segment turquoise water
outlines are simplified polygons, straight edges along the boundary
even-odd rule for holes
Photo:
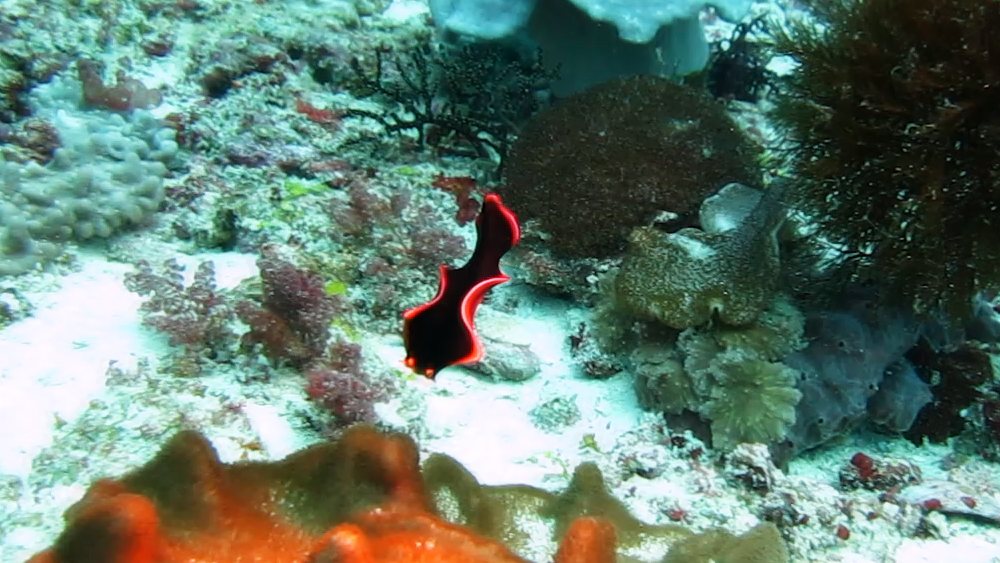
[[[878,57],[858,47],[815,59],[780,42],[781,29],[832,40],[851,19],[816,27],[824,16],[794,2],[649,3],[538,0],[490,12],[490,2],[138,0],[105,2],[7,0],[0,10],[0,414],[0,561],[25,561],[89,519],[65,514],[101,478],[118,478],[150,461],[177,432],[194,430],[206,437],[222,463],[275,462],[312,445],[334,442],[355,424],[412,437],[423,461],[436,452],[453,457],[482,485],[525,485],[589,500],[570,483],[579,464],[594,463],[611,494],[637,519],[673,532],[635,534],[606,502],[519,511],[500,542],[530,562],[554,559],[564,520],[589,513],[617,524],[619,561],[693,560],[690,535],[716,529],[743,547],[762,534],[761,561],[1000,561],[997,350],[1000,328],[989,226],[998,197],[995,155],[982,148],[998,129],[990,72],[958,64],[974,55],[907,48],[906,37],[928,32],[889,0],[850,3],[899,9],[858,32],[873,43],[895,25],[900,39]],[[167,561],[190,548],[207,560],[236,560],[209,548],[203,525],[181,540],[172,508],[153,490],[202,481],[173,469],[128,489],[149,498],[163,525],[157,549]],[[954,0],[940,35],[980,29],[966,14],[998,19],[996,2]],[[488,537],[489,508],[458,510],[437,496],[430,511]],[[84,528],[82,544],[64,543],[56,561],[102,556],[89,542],[120,545]],[[302,550],[268,551],[253,542],[233,543],[258,560],[305,560]],[[307,537],[364,517],[359,514],[310,520]],[[1000,53],[991,35],[961,43],[978,54]],[[192,485],[185,494],[203,501],[214,489]],[[246,509],[270,514],[271,505],[250,499]],[[362,481],[377,472],[361,463]]]

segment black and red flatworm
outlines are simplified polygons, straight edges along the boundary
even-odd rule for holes
[[[473,321],[476,309],[489,289],[511,279],[499,269],[499,259],[520,241],[520,229],[516,216],[503,203],[499,195],[492,193],[486,195],[476,221],[477,239],[474,251],[465,265],[456,269],[441,265],[439,287],[436,296],[428,302],[404,312],[403,336],[406,352],[405,365],[432,380],[440,370],[451,365],[477,362],[484,356],[483,347],[476,334]]]

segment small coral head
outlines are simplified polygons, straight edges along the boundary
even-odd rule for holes
[[[648,224],[666,211],[674,215],[676,226],[691,224],[701,202],[729,182],[759,185],[760,176],[755,147],[717,103],[703,92],[662,77],[636,76],[613,80],[561,101],[533,117],[519,134],[504,165],[506,186],[500,190],[525,219],[536,219],[540,229],[548,235],[546,246],[557,255],[568,258],[610,257],[622,252],[632,229]]]
[[[475,311],[489,289],[511,279],[499,269],[499,259],[520,240],[520,229],[516,216],[504,205],[497,193],[486,194],[479,216],[476,220],[477,240],[473,254],[465,265],[456,269],[442,265],[439,270],[440,278],[437,294],[430,302],[404,311],[403,339],[406,350],[405,366],[433,380],[440,370],[450,365],[472,363],[482,359],[484,350],[475,332],[474,323]]]

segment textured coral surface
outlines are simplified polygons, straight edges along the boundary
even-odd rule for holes
[[[424,487],[414,442],[402,435],[384,435],[362,425],[347,432],[340,441],[312,447],[277,463],[222,464],[209,443],[197,432],[182,432],[169,441],[152,462],[120,479],[95,482],[84,498],[67,512],[67,528],[52,548],[32,558],[31,563],[60,563],[90,561],[133,563],[172,561],[226,561],[467,562],[507,562],[524,561],[502,544],[436,516]],[[556,559],[563,562],[614,561],[615,532],[610,523],[598,518],[579,518],[571,524]]]
[[[755,149],[714,101],[699,92],[664,79],[645,76],[612,81],[565,100],[538,114],[524,129],[512,147],[505,172],[509,184],[501,192],[523,220],[538,219],[542,230],[552,235],[547,244],[559,254],[578,257],[611,255],[624,247],[632,228],[643,225],[660,212],[671,212],[683,218],[693,216],[703,199],[731,181],[756,184],[759,177],[754,160]]]
[[[619,306],[640,317],[657,320],[673,328],[682,329],[705,324],[716,317],[727,325],[746,325],[752,323],[773,299],[779,267],[777,232],[784,221],[780,203],[781,190],[772,189],[735,227],[721,232],[708,232],[692,227],[668,234],[652,227],[639,227],[632,231],[627,252],[614,285],[615,297]]]
[[[445,455],[431,455],[421,472],[416,444],[404,434],[383,434],[364,424],[349,428],[338,441],[320,444],[294,454],[282,461],[223,464],[207,440],[195,431],[184,431],[172,438],[149,464],[119,479],[100,479],[66,515],[67,526],[53,547],[33,557],[28,563],[114,562],[129,563],[234,561],[396,563],[442,562],[497,563],[528,561],[514,552],[535,533],[528,529],[539,523],[560,542],[554,554],[554,563],[610,563],[621,560],[619,550],[642,553],[676,543],[680,550],[692,549],[723,562],[776,563],[787,561],[786,549],[773,524],[763,524],[739,537],[720,530],[697,535],[677,525],[649,525],[638,520],[606,489],[602,474],[593,463],[579,465],[566,491],[558,495],[528,486],[483,486],[457,462]]]

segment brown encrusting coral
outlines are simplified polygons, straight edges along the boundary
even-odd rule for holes
[[[633,228],[647,224],[657,216],[673,214],[678,225],[693,224],[693,215],[703,200],[731,181],[757,186],[761,177],[755,163],[755,148],[724,112],[722,106],[703,93],[663,78],[639,76],[608,82],[556,104],[530,120],[512,147],[505,168],[508,185],[500,192],[523,220],[538,219],[541,228],[551,236],[548,243],[560,255],[578,257],[605,257],[623,249]]]
[[[1000,34],[1000,2],[971,0],[825,0],[810,2],[813,13],[822,25],[802,21],[777,38],[777,50],[799,65],[785,85],[772,116],[788,137],[793,176],[792,199],[818,221],[826,238],[843,249],[840,281],[880,281],[886,294],[923,314],[943,309],[954,315],[969,316],[974,293],[1000,285],[1000,152]]]

